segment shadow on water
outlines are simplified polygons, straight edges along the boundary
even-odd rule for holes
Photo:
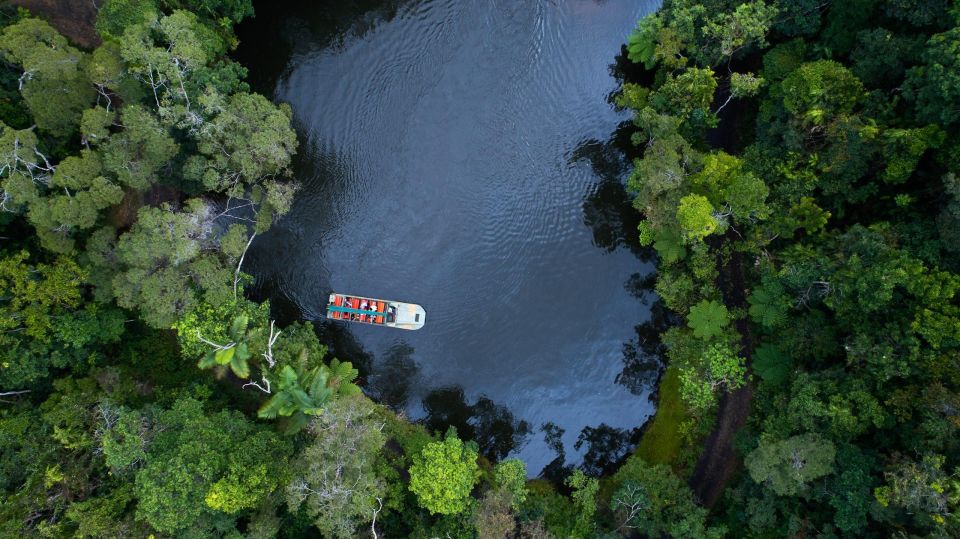
[[[359,371],[362,385],[366,385],[367,379],[372,369],[374,358],[373,354],[365,350],[361,343],[343,323],[332,322],[318,322],[314,323],[319,338],[329,349],[328,358],[335,357],[343,361],[350,361]]]
[[[235,28],[241,44],[232,56],[249,70],[248,82],[255,91],[268,95],[273,93],[275,83],[287,72],[292,56],[307,51],[340,46],[347,36],[361,37],[379,22],[392,20],[404,4],[408,4],[411,0],[354,0],[347,2],[336,0],[286,0],[269,2],[255,1],[255,17],[246,20]],[[269,42],[271,47],[244,46],[245,41],[254,44]]]
[[[410,395],[411,388],[419,373],[419,366],[413,358],[414,348],[408,344],[402,342],[392,345],[381,358],[377,365],[376,372],[370,377],[367,388],[373,398],[397,411],[402,410],[406,405]]]
[[[472,405],[467,403],[463,389],[457,386],[435,389],[423,399],[423,406],[427,414],[422,423],[431,430],[442,432],[451,426],[456,428],[460,438],[475,440],[483,454],[494,460],[502,460],[513,450],[521,446],[531,431],[529,424],[522,420],[516,420],[512,412],[506,407],[495,403],[483,395]]]
[[[596,477],[611,473],[616,470],[638,442],[642,432],[641,428],[626,429],[613,427],[603,423],[596,427],[587,426],[581,430],[574,445],[577,451],[586,448],[578,467],[588,475]],[[562,439],[566,431],[551,421],[540,426],[539,430],[543,433],[545,445],[557,456],[540,471],[538,476],[552,482],[560,491],[568,491],[564,481],[574,469],[574,465],[566,463],[566,453]]]
[[[660,339],[660,334],[670,327],[677,325],[680,321],[676,315],[666,307],[654,291],[656,275],[635,273],[630,278],[625,285],[629,292],[647,306],[650,312],[650,318],[645,322],[634,327],[637,336],[623,344],[623,369],[615,381],[634,394],[641,395],[652,390],[657,382],[665,364],[665,356],[666,350]]]
[[[250,68],[253,88],[291,104],[301,145],[293,167],[301,187],[288,216],[255,242],[247,259],[261,297],[270,297],[278,321],[317,320],[317,331],[332,356],[355,363],[367,395],[442,432],[451,424],[493,458],[522,457],[534,473],[554,457],[543,473],[559,480],[587,453],[586,468],[597,470],[602,454],[618,459],[631,437],[626,433],[650,414],[653,407],[639,392],[652,386],[658,364],[643,355],[647,341],[633,325],[646,319],[654,296],[650,283],[628,275],[654,272],[655,253],[638,245],[636,212],[623,184],[633,156],[627,115],[606,103],[618,85],[605,74],[611,56],[638,17],[656,7],[654,2],[510,2],[292,0],[257,4],[257,18],[238,27],[241,44],[235,58]],[[320,319],[330,289],[421,302],[432,315],[425,331],[403,335]],[[635,80],[621,54],[610,68],[615,77]],[[456,314],[479,298],[485,308],[470,320]],[[504,337],[517,344],[506,354],[495,354]],[[510,368],[526,364],[522,379],[511,378]],[[545,444],[527,422],[544,426]],[[393,219],[404,227],[382,226],[378,217]],[[527,136],[530,124],[543,131],[536,138]],[[583,310],[596,307],[598,315],[584,319]],[[572,120],[552,121],[560,110]],[[556,314],[545,320],[542,308]]]
[[[565,430],[552,422],[548,422],[541,425],[539,430],[544,434],[544,441],[548,448],[556,454],[556,457],[545,466],[538,475],[554,484],[559,489],[563,489],[567,488],[564,484],[564,479],[572,472],[574,467],[566,464],[566,451],[562,440]]]
[[[630,145],[629,136],[631,129],[629,123],[623,123],[605,143],[594,139],[581,142],[571,156],[572,161],[586,160],[600,181],[586,197],[583,204],[584,222],[592,231],[594,245],[611,253],[621,247],[629,249],[643,264],[652,262],[657,258],[654,249],[640,245],[637,230],[641,217],[631,204],[631,198],[621,180],[630,168],[623,149]],[[641,395],[653,389],[663,368],[665,350],[658,335],[677,321],[671,312],[665,308],[655,293],[656,274],[636,272],[625,283],[626,290],[652,312],[649,320],[635,327],[636,337],[623,343],[623,369],[615,381],[635,395]],[[603,433],[609,439],[606,424],[592,429],[587,438],[582,431],[579,444],[590,443],[591,437]],[[620,439],[629,440],[629,435],[618,435]]]
[[[640,261],[646,263],[654,260],[655,254],[652,248],[640,246],[637,228],[641,219],[640,214],[632,207],[631,198],[624,185],[624,178],[630,169],[630,164],[624,153],[624,148],[629,146],[630,122],[625,122],[620,125],[607,141],[592,139],[582,141],[571,154],[570,162],[586,161],[600,181],[585,196],[582,207],[584,224],[592,230],[594,245],[611,253],[619,248],[629,249]]]
[[[616,428],[603,423],[597,427],[585,427],[581,432],[574,447],[579,450],[583,446],[587,447],[580,468],[588,475],[596,477],[611,473],[616,470],[630,451],[639,441],[641,428],[627,429]]]
[[[586,447],[579,468],[588,475],[596,477],[611,473],[616,470],[638,442],[642,433],[642,428],[625,429],[609,426],[605,422],[596,427],[587,426],[581,430],[573,447],[578,451]],[[566,463],[566,453],[562,439],[566,431],[551,421],[540,426],[546,446],[557,456],[540,471],[538,476],[551,482],[561,491],[569,490],[563,482],[574,469],[574,465]]]

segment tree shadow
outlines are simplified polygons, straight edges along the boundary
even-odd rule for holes
[[[548,422],[541,425],[539,430],[544,433],[544,442],[557,456],[542,469],[538,476],[549,481],[560,490],[568,488],[564,485],[564,479],[573,471],[573,465],[566,465],[566,457],[564,445],[561,439],[566,430],[552,422]]]
[[[238,24],[235,30],[241,44],[232,55],[238,62],[250,70],[248,80],[254,90],[268,96],[272,95],[278,81],[289,69],[291,60],[295,55],[310,51],[341,45],[349,36],[362,37],[380,22],[393,20],[402,6],[411,0],[365,0],[316,2],[318,0],[288,0],[276,2],[258,2],[256,6],[256,16]],[[322,3],[322,8],[318,8],[317,3]]]
[[[327,359],[335,357],[343,361],[350,361],[359,372],[361,385],[365,385],[367,377],[371,374],[374,358],[373,354],[365,350],[363,346],[344,324],[325,321],[317,321],[313,323],[320,341],[328,347]]]
[[[585,427],[580,433],[574,447],[578,450],[585,445],[587,446],[580,468],[588,475],[599,477],[611,473],[617,469],[633,447],[639,442],[641,428],[627,429],[614,428],[602,422],[598,427]]]
[[[402,410],[408,401],[411,387],[419,371],[419,366],[413,358],[414,348],[406,343],[400,342],[390,347],[378,362],[374,373],[370,376],[367,388],[373,398],[379,402],[395,410]]]
[[[529,424],[523,420],[517,420],[506,406],[496,404],[489,398],[482,396],[472,405],[468,404],[462,387],[452,386],[433,390],[422,401],[427,414],[422,423],[428,428],[434,431],[443,432],[450,426],[455,426],[461,439],[471,439],[476,441],[481,452],[493,460],[501,460],[523,443],[531,431]]]
[[[641,219],[639,212],[632,206],[631,198],[624,185],[623,179],[629,169],[629,164],[620,148],[620,142],[616,133],[606,143],[595,139],[583,140],[572,153],[569,162],[587,161],[599,181],[586,195],[582,204],[584,224],[593,231],[593,245],[612,253],[619,248],[627,248],[644,263],[654,260],[654,252],[651,248],[640,246],[637,228]]]
[[[657,382],[666,362],[666,349],[660,339],[661,332],[680,323],[679,317],[665,306],[653,290],[655,274],[643,276],[634,273],[626,284],[626,289],[650,308],[650,318],[645,322],[634,327],[636,336],[622,344],[623,369],[614,380],[636,396],[652,391]]]

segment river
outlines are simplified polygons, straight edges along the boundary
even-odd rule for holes
[[[436,1],[400,2],[257,2],[258,17],[241,25],[238,59],[250,68],[253,88],[291,106],[301,143],[294,173],[301,186],[290,214],[254,243],[244,269],[257,277],[255,293],[271,299],[280,319],[314,319],[337,355],[360,364],[367,393],[438,430],[454,424],[464,437],[475,437],[487,455],[522,457],[534,475],[546,466],[579,463],[597,468],[622,456],[636,440],[637,429],[655,409],[649,398],[661,368],[642,324],[651,322],[653,258],[635,243],[637,217],[622,186],[628,168],[615,135],[629,117],[611,104],[610,95],[619,87],[611,66],[636,20],[657,7],[657,2],[616,0]],[[426,326],[416,332],[321,321],[330,291],[415,302],[427,309]]]

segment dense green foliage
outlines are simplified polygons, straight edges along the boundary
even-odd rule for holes
[[[502,538],[522,530],[528,537],[589,536],[595,528],[597,481],[578,472],[569,480],[570,500],[545,485],[539,498],[527,489],[527,468],[517,459],[494,464],[478,454],[477,445],[450,432],[444,438],[402,419],[362,394],[358,368],[329,356],[310,323],[277,326],[266,303],[255,303],[244,295],[243,257],[254,239],[289,209],[296,186],[287,176],[297,144],[290,108],[249,92],[245,69],[227,56],[236,43],[232,25],[253,14],[250,0],[108,0],[101,5],[96,27],[103,41],[94,51],[77,49],[46,22],[23,11],[0,10],[0,298],[0,535],[35,537],[355,537],[359,535]],[[544,496],[557,503],[544,512]]]
[[[297,145],[290,108],[249,92],[245,69],[227,56],[237,42],[232,26],[254,12],[250,0],[106,0],[96,24],[103,43],[94,50],[77,49],[47,23],[26,13],[0,9],[0,489],[0,535],[35,537],[374,537],[579,537],[862,536],[947,537],[960,535],[960,365],[960,25],[960,7],[947,1],[859,0],[855,2],[671,0],[628,35],[624,60],[638,64],[615,101],[633,112],[634,168],[627,184],[643,217],[638,234],[661,258],[656,290],[663,304],[683,319],[661,334],[669,366],[658,415],[636,453],[608,478],[564,468],[554,480],[529,480],[522,461],[490,462],[473,441],[427,431],[366,398],[355,365],[329,357],[309,322],[277,327],[268,307],[244,296],[243,258],[252,241],[288,210],[297,186],[287,176]],[[738,434],[726,433],[736,472],[717,501],[696,498],[704,482],[723,480],[693,473],[701,449],[723,437],[706,435],[731,412],[731,402],[746,403],[750,416]]]
[[[643,218],[640,240],[656,249],[661,261],[657,289],[663,302],[687,322],[662,334],[669,361],[681,378],[677,390],[697,424],[680,426],[678,437],[694,460],[712,424],[752,403],[747,425],[732,442],[745,469],[731,481],[711,517],[743,536],[863,536],[946,537],[960,534],[958,511],[960,348],[960,321],[957,198],[960,11],[955,3],[866,0],[851,2],[673,0],[640,23],[627,42],[629,59],[644,66],[646,84],[626,82],[618,104],[633,110],[637,156],[629,184]],[[645,490],[627,482],[614,498],[624,512],[640,514],[652,507]],[[678,517],[657,526],[650,519],[636,522],[642,532],[680,536]],[[690,460],[679,455],[671,464],[688,475]],[[717,397],[744,385],[750,385],[722,405]],[[694,477],[692,482],[717,481],[717,477]]]
[[[469,496],[479,475],[476,449],[464,444],[456,435],[456,431],[450,430],[442,441],[434,442],[427,445],[420,454],[415,456],[413,465],[410,469],[410,490],[416,494],[422,505],[432,513],[449,514],[462,513],[467,507]]]

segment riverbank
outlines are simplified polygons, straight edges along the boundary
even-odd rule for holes
[[[661,378],[656,395],[657,410],[645,428],[639,444],[635,451],[636,455],[651,464],[664,464],[673,466],[678,465],[683,444],[682,425],[691,418],[680,398],[679,387],[679,371],[674,368],[667,368]]]

